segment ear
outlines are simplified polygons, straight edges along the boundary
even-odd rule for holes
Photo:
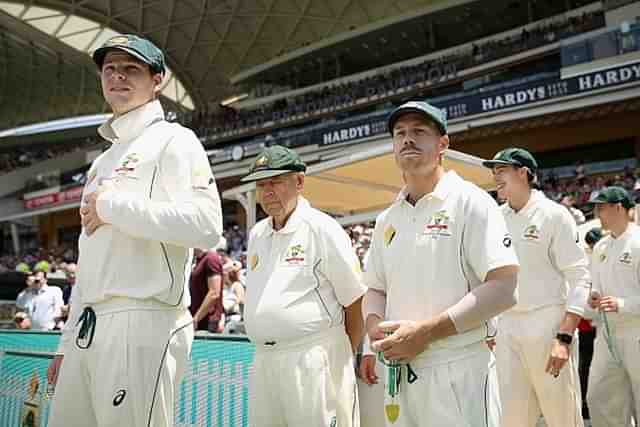
[[[304,187],[305,174],[303,173],[300,173],[296,174],[296,186],[297,190],[302,191]]]
[[[161,89],[162,79],[163,81],[163,75],[159,73],[157,73],[152,76],[152,78],[154,81],[154,92],[156,95],[160,93]]]
[[[450,142],[449,137],[448,135],[444,135],[439,138],[439,148],[440,154],[444,154],[444,152],[449,148]]]

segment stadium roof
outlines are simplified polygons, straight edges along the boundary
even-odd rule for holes
[[[472,0],[222,0],[218,1],[196,0],[0,0],[0,129],[60,118],[105,112],[95,68],[88,54],[110,36],[120,33],[137,33],[149,38],[166,51],[171,71],[165,82],[163,93],[166,99],[186,109],[200,108],[234,94],[230,78],[279,57],[308,51],[348,34],[355,36],[394,22],[431,11],[467,3]]]

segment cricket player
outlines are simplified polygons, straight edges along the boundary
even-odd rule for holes
[[[542,413],[548,427],[583,427],[581,398],[578,372],[577,351],[572,351],[576,328],[588,306],[590,279],[587,258],[579,242],[575,220],[567,208],[546,198],[543,193],[533,188],[538,166],[532,154],[522,148],[508,148],[497,153],[493,159],[482,163],[492,169],[499,199],[506,201],[501,208],[520,263],[518,278],[519,301],[517,305],[501,315],[495,352],[502,407],[502,425],[508,426],[534,427]]]
[[[158,98],[165,69],[164,53],[149,41],[133,35],[112,37],[92,55],[100,73],[103,94],[114,115],[97,130],[112,145],[90,166],[80,211],[83,230],[79,239],[79,257],[76,284],[73,288],[70,317],[63,332],[58,354],[49,368],[49,381],[56,384],[48,427],[124,426],[173,427],[176,390],[188,360],[194,332],[188,307],[190,300],[188,289],[193,247],[208,248],[216,244],[222,232],[220,200],[208,160],[201,143],[191,131],[175,123],[167,122]]]
[[[254,226],[250,233],[248,248],[248,271],[246,281],[245,325],[248,336],[256,345],[254,369],[250,382],[251,405],[248,424],[255,427],[356,427],[360,425],[353,354],[362,337],[361,299],[365,291],[361,281],[360,265],[346,233],[334,219],[312,207],[302,195],[306,166],[295,152],[274,144],[258,156],[244,182],[256,181],[257,200],[269,216]]]
[[[388,364],[401,363],[401,368],[388,368],[385,377],[387,392],[385,409],[387,425],[403,427],[498,426],[497,408],[489,404],[497,390],[489,386],[495,373],[489,366],[493,357],[485,342],[488,331],[488,320],[517,303],[516,282],[518,262],[503,218],[495,202],[488,193],[443,168],[442,161],[449,144],[445,113],[425,102],[407,102],[393,111],[388,120],[396,162],[405,178],[406,186],[392,205],[378,216],[364,276],[368,289],[363,304],[366,326],[374,351],[382,352]],[[362,363],[370,363],[360,371],[363,377],[375,379],[373,358],[365,358]]]
[[[640,333],[640,227],[629,220],[629,212],[635,205],[627,191],[620,187],[613,186],[602,189],[592,201],[603,228],[611,232],[598,242],[594,248],[592,261],[593,287],[591,306],[600,312],[600,324],[590,371],[587,399],[593,427],[626,427],[631,425],[631,417],[640,415],[640,344],[638,340]]]

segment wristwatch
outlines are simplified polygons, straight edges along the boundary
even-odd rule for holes
[[[556,334],[556,339],[560,342],[569,345],[571,345],[573,340],[573,336],[572,334],[560,332]]]

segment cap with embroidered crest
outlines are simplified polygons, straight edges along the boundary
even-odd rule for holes
[[[108,50],[120,50],[125,52],[145,63],[156,73],[164,74],[166,66],[163,52],[154,44],[148,40],[132,34],[114,36],[107,40],[101,47],[94,51],[92,57],[97,66],[101,69]]]
[[[243,182],[249,182],[256,181],[281,175],[294,172],[306,172],[306,165],[295,151],[280,145],[274,145],[265,149],[255,160],[248,174],[240,180]]]

